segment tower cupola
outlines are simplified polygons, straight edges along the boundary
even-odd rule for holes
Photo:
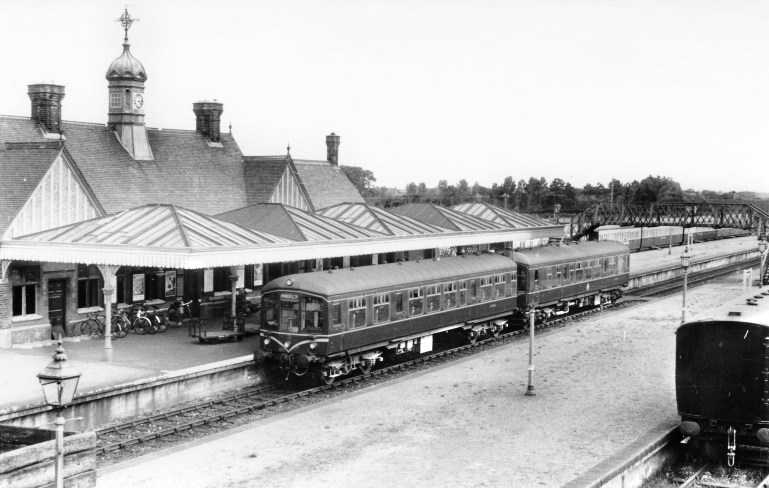
[[[123,15],[118,19],[125,31],[122,55],[112,62],[106,74],[108,82],[109,97],[108,104],[108,127],[115,132],[121,143],[135,160],[152,160],[153,156],[146,133],[144,118],[145,97],[144,92],[144,83],[147,79],[146,71],[141,63],[131,55],[128,39],[128,31],[132,24],[138,20],[131,17],[126,9]]]

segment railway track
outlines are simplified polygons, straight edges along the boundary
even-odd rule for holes
[[[389,374],[396,374],[413,367],[433,363],[438,364],[512,342],[526,340],[528,335],[524,329],[525,322],[510,325],[514,329],[495,337],[489,336],[474,343],[451,348],[425,356],[418,357],[375,369],[369,373],[344,378],[330,385],[323,385],[304,389],[290,383],[262,385],[227,396],[196,403],[155,415],[135,419],[96,430],[98,438],[97,455],[103,456],[136,446],[160,442],[179,442],[187,438],[203,436],[208,431],[224,428],[236,418],[261,411],[277,405],[328,392],[339,391],[359,386],[360,382],[383,379]],[[613,306],[607,305],[548,320],[546,324],[536,324],[535,329],[539,332],[563,327],[572,322],[608,310],[632,306],[633,302],[627,301]],[[690,281],[690,287],[731,272],[750,263],[741,263],[697,275],[698,279]],[[672,280],[664,286],[649,287],[639,290],[642,294],[633,293],[633,297],[657,295],[677,290],[681,285]]]

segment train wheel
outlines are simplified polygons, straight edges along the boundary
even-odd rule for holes
[[[466,335],[467,341],[471,344],[475,344],[477,341],[478,337],[478,333],[474,330],[470,330]]]
[[[370,361],[364,361],[358,364],[358,368],[361,372],[363,374],[368,374],[371,372],[373,365]]]
[[[323,375],[321,375],[321,379],[322,383],[326,385],[330,385],[334,382],[335,378],[335,377]]]
[[[500,328],[496,326],[494,326],[489,329],[488,328],[490,335],[491,335],[495,338],[498,338],[500,335]]]

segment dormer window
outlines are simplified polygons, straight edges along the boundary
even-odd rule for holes
[[[122,98],[120,93],[119,92],[117,93],[111,93],[110,98],[110,107],[113,108],[120,108],[121,106]]]

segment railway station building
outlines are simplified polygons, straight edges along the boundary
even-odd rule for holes
[[[149,74],[133,55],[126,35],[122,54],[107,67],[106,119],[97,123],[63,121],[66,87],[53,84],[28,85],[31,116],[0,116],[0,348],[49,339],[54,331],[68,333],[67,325],[100,308],[108,314],[111,303],[194,301],[194,312],[205,316],[230,307],[238,291],[257,299],[260,287],[269,280],[288,274],[428,258],[475,250],[537,245],[562,236],[564,228],[483,204],[464,204],[450,209],[431,205],[410,205],[389,211],[368,205],[339,167],[340,135],[326,135],[326,160],[296,159],[289,154],[278,156],[244,156],[231,133],[220,130],[224,104],[212,99],[191,103],[196,130],[149,129],[144,122],[145,111],[153,109],[143,95]]]

